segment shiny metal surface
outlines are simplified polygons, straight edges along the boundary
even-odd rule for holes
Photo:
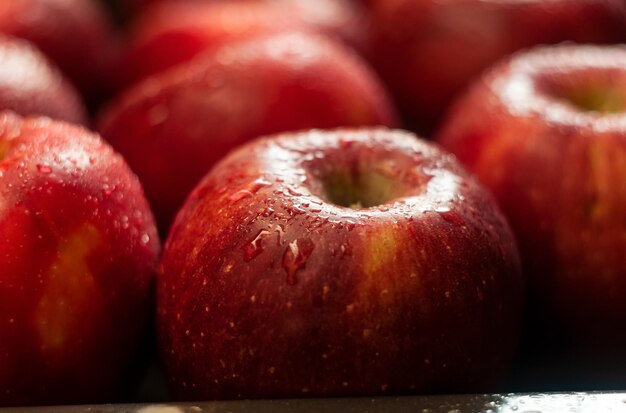
[[[322,399],[280,400],[209,402],[182,404],[146,404],[60,407],[10,408],[0,409],[0,413],[193,413],[386,413],[548,413],[565,412],[569,413],[586,412],[601,413],[626,412],[626,393],[567,393],[541,394],[532,394],[433,396],[425,396],[390,398]]]

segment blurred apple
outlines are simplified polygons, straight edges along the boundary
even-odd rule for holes
[[[292,30],[304,30],[324,34],[346,42],[350,45],[362,48],[365,41],[365,29],[361,7],[348,0],[224,0],[185,0],[162,2],[146,10],[131,27],[131,46],[126,59],[127,83],[131,83],[186,61],[204,51],[213,50],[221,46],[255,36]]]
[[[0,267],[0,405],[22,405],[108,402],[128,390],[127,372],[150,321],[154,277],[159,253],[159,242],[154,222],[139,183],[122,158],[93,133],[79,127],[45,118],[23,118],[5,111],[0,118]]]
[[[446,153],[408,133],[381,129],[300,132],[261,139],[245,145],[220,162],[193,192],[176,220],[166,245],[157,287],[157,314],[161,356],[173,394],[181,399],[365,396],[415,393],[488,391],[501,378],[513,354],[519,331],[524,293],[518,257],[512,234],[490,195]]]
[[[118,68],[121,50],[105,9],[95,0],[2,0],[0,4],[0,31],[18,37],[31,41],[62,69],[78,88],[92,106],[108,95],[117,82]]]
[[[586,341],[600,348],[624,335],[622,326],[626,321],[626,236],[626,47],[561,46],[540,48],[507,59],[494,68],[463,97],[453,109],[438,135],[438,140],[455,154],[494,194],[510,221],[519,241],[537,320],[553,331],[563,328],[572,336],[567,346],[574,347]]]
[[[370,42],[372,60],[393,93],[407,121],[413,128],[430,132],[453,99],[466,88],[471,81],[497,60],[519,49],[539,44],[551,44],[569,40],[584,43],[617,43],[626,41],[626,3],[622,0],[540,0],[516,1],[482,0],[373,0]]]
[[[23,115],[35,114],[44,115],[75,123],[83,124],[87,122],[87,116],[81,97],[71,84],[67,81],[53,64],[40,52],[28,42],[5,36],[0,34],[0,100],[0,111],[9,109]]]
[[[270,35],[227,46],[215,52],[150,78],[128,90],[105,111],[99,122],[99,130],[125,157],[142,182],[155,211],[161,230],[165,231],[189,192],[217,161],[233,148],[260,135],[290,130],[367,125],[395,125],[395,115],[385,91],[369,68],[355,53],[324,37],[298,33]]]

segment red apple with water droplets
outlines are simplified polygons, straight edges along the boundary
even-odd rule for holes
[[[126,158],[143,183],[162,230],[166,231],[173,217],[190,191],[217,161],[233,148],[260,135],[291,130],[369,125],[395,125],[395,114],[385,90],[364,62],[350,50],[324,37],[298,33],[285,33],[261,37],[224,47],[214,54],[202,57],[151,78],[129,89],[104,112],[99,123],[99,130]]]
[[[510,221],[519,241],[536,317],[530,328],[544,324],[551,335],[555,330],[570,339],[558,348],[558,353],[580,346],[586,350],[586,357],[604,353],[599,348],[616,347],[621,355],[626,338],[622,327],[626,321],[626,172],[626,47],[570,46],[540,48],[519,54],[502,62],[483,77],[452,110],[438,135],[438,140],[456,155],[493,193]]]
[[[80,96],[71,84],[66,80],[55,66],[40,52],[33,46],[27,42],[6,36],[0,34],[0,100],[0,110],[10,110],[23,115],[43,115],[75,123],[85,124],[87,120],[86,112]]]
[[[358,48],[364,47],[366,33],[363,13],[360,7],[349,0],[317,0],[313,2],[306,0],[224,0],[218,1],[189,0],[163,2],[147,10],[131,25],[131,43],[125,65],[128,83],[132,83],[191,59],[198,54],[209,52],[234,41],[240,41],[256,36],[293,30],[308,31],[329,36]]]
[[[0,118],[0,269],[0,405],[25,405],[109,402],[130,391],[129,372],[150,319],[154,281],[159,252],[159,242],[153,218],[139,183],[122,158],[97,136],[83,128],[45,118],[22,118],[10,112],[3,112]]]
[[[259,139],[236,150],[217,165],[194,190],[176,220],[165,247],[157,289],[158,337],[166,375],[175,398],[190,400],[205,399],[342,396],[366,396],[413,393],[487,391],[503,374],[513,353],[520,326],[523,292],[518,255],[511,232],[491,197],[448,154],[409,133],[379,129],[298,132]]]
[[[451,102],[483,71],[500,59],[520,49],[540,44],[554,44],[566,41],[585,43],[626,43],[626,3],[622,0],[528,0],[522,1],[494,0],[371,0],[370,46],[371,60],[391,90],[408,123],[419,130],[432,131]]]

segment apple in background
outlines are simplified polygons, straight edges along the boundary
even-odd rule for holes
[[[0,31],[18,37],[31,41],[62,69],[83,94],[91,106],[97,105],[116,86],[121,48],[104,8],[97,0],[0,0]]]
[[[188,63],[152,77],[128,90],[105,110],[99,121],[99,130],[127,160],[142,182],[154,209],[161,230],[165,233],[173,217],[190,191],[215,163],[233,148],[260,135],[291,130],[368,125],[395,125],[395,116],[385,91],[369,68],[355,53],[324,37],[298,33],[285,33],[262,37],[224,47],[213,54],[202,56]]]
[[[98,137],[83,128],[45,118],[22,118],[10,112],[3,112],[0,118],[0,260],[0,405],[19,405],[109,402],[128,386],[125,375],[147,328],[150,319],[154,281],[159,251],[159,242],[153,218],[139,183],[122,158]]]
[[[38,50],[27,42],[6,36],[0,34],[0,100],[0,111],[9,109],[23,115],[35,114],[44,115],[74,123],[85,124],[87,120],[86,110],[78,93],[53,64]]]
[[[288,30],[305,30],[325,34],[344,41],[350,45],[363,47],[365,40],[365,27],[361,8],[349,0],[231,0],[217,1],[189,0],[162,2],[146,10],[131,26],[131,44],[125,60],[126,82],[131,83],[189,60],[203,51],[212,50],[237,40],[241,40],[262,34],[281,32]]]
[[[519,49],[539,44],[551,44],[569,40],[582,43],[617,43],[626,41],[626,3],[622,0],[565,0],[545,1],[541,0],[519,1],[481,0],[373,0],[371,8],[370,43],[370,57],[383,79],[388,84],[408,124],[413,128],[430,133],[454,98],[464,91],[471,81],[499,59]]]
[[[164,249],[161,271],[157,281],[157,327],[164,370],[174,396],[184,400],[246,398],[364,396],[415,393],[487,391],[502,376],[512,355],[520,327],[523,291],[518,255],[510,229],[490,196],[446,153],[406,132],[377,129],[314,131],[286,134],[254,141],[233,152],[213,169],[194,191],[179,214]]]
[[[572,347],[586,352],[585,357],[603,353],[588,348],[609,348],[617,342],[624,343],[623,325],[626,321],[626,182],[626,47],[561,46],[540,48],[514,56],[495,67],[464,96],[452,110],[438,135],[438,141],[454,153],[493,193],[509,220],[519,242],[531,294],[534,319],[529,331],[536,335],[544,325],[548,332],[559,331],[570,340],[557,350],[562,354]],[[537,335],[528,340],[543,343]]]

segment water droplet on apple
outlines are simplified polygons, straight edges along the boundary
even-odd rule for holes
[[[279,224],[278,226],[277,224],[274,230],[277,234],[277,244],[278,246],[282,245],[282,238],[284,235],[284,228],[283,226]]]
[[[302,193],[299,192],[292,187],[291,186],[287,186],[286,188],[288,193],[293,196],[302,196]]]
[[[244,189],[236,192],[230,195],[227,199],[229,202],[234,203],[246,198],[253,196],[252,192],[246,189]]]
[[[141,236],[140,240],[141,244],[145,246],[146,245],[148,244],[150,240],[150,236],[146,233],[143,233]]]
[[[287,283],[294,286],[297,282],[297,272],[305,267],[307,261],[313,251],[315,246],[311,240],[306,238],[302,238],[290,243],[287,248],[283,256],[282,264],[287,274]]]
[[[229,202],[234,202],[241,201],[242,199],[250,197],[257,193],[260,189],[266,186],[270,186],[272,184],[261,178],[259,178],[251,184],[248,188],[240,190],[231,195],[227,198]]]
[[[40,173],[46,174],[50,174],[52,171],[51,167],[47,165],[43,164],[37,164],[37,168]]]
[[[264,178],[260,178],[256,180],[255,180],[249,188],[249,191],[254,194],[258,192],[261,188],[269,186],[271,186],[271,182],[269,182],[263,179]]]
[[[113,191],[108,184],[104,184],[102,190],[102,194],[103,192],[104,197],[106,197],[110,196],[113,192]]]
[[[441,212],[440,215],[444,220],[450,223],[460,226],[465,224],[465,222],[461,216],[457,213],[455,212],[449,211],[447,212]]]
[[[346,242],[347,243],[342,244],[340,248],[342,255],[342,257],[348,256],[352,256],[352,248],[350,244]]]
[[[248,262],[255,258],[263,252],[263,239],[269,235],[270,235],[270,232],[266,230],[262,230],[257,233],[254,239],[243,247],[244,257],[244,261]]]
[[[290,206],[292,207],[290,208],[288,208],[287,211],[289,213],[293,212],[295,214],[302,214],[306,212],[306,210],[302,207],[299,205],[295,204]]]

